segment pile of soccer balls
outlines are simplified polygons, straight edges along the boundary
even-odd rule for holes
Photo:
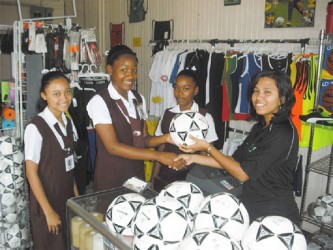
[[[307,208],[307,211],[310,216],[319,222],[327,223],[331,223],[333,218],[333,195],[331,194],[325,194],[320,196],[319,196],[316,201],[309,204]]]
[[[0,139],[0,227],[0,249],[15,248],[25,246],[28,242],[28,218],[26,206],[27,206],[27,200],[24,188],[25,177],[24,176],[24,157],[15,138],[10,136],[1,136]]]
[[[136,193],[132,193],[121,195],[115,198],[109,206],[106,213],[106,222],[110,230],[117,234],[133,237],[133,249],[140,250],[147,249],[170,249],[195,250],[203,249],[207,250],[222,249],[230,250],[255,249],[273,249],[306,250],[306,244],[305,239],[300,229],[289,220],[282,217],[274,216],[258,218],[249,226],[249,216],[247,210],[237,197],[231,194],[223,192],[209,195],[205,197],[202,192],[195,184],[185,181],[177,181],[168,185],[155,197],[147,199]]]

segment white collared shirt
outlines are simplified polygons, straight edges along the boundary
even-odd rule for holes
[[[42,142],[42,137],[36,126],[34,124],[30,124],[25,128],[24,138],[25,146],[24,150],[25,154],[25,160],[30,160],[38,164],[39,164],[41,152]],[[64,143],[62,138],[54,127],[57,122],[62,132],[66,137],[67,133],[66,129],[67,121],[65,113],[62,113],[62,119],[65,125],[65,127],[60,123],[49,109],[47,106],[42,112],[37,115],[41,116],[44,119],[56,137],[60,144],[64,150]],[[73,132],[74,142],[78,138],[76,129],[72,121]]]
[[[86,108],[89,116],[93,122],[94,127],[98,124],[112,124],[112,118],[105,102],[100,95],[94,95],[88,103]],[[136,99],[132,91],[128,91],[128,101],[120,95],[111,82],[110,82],[108,86],[108,91],[110,96],[113,100],[117,100],[121,99],[123,102],[127,110],[130,117],[136,118],[136,109],[132,99]],[[146,103],[144,97],[140,94],[142,101],[143,110],[147,115],[146,108]],[[123,114],[129,123],[130,122],[127,116]]]
[[[218,141],[218,137],[216,133],[214,120],[213,119],[211,115],[207,112],[205,116],[209,126],[207,135],[205,139],[208,142]],[[163,114],[157,127],[155,134],[155,136],[159,136],[164,134],[162,132],[161,129],[161,123],[163,119],[164,114]],[[193,101],[193,103],[191,109],[188,111],[192,111],[199,112],[199,107],[197,103]],[[180,113],[182,112],[180,109],[179,105],[177,105],[169,110],[171,111],[169,112],[176,113]]]

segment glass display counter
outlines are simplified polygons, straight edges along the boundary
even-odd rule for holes
[[[126,187],[121,187],[72,198],[67,201],[68,248],[73,250],[80,249],[92,250],[99,249],[119,249],[123,250],[132,249],[132,237],[118,235],[109,230],[104,221],[107,209],[113,200],[118,196],[123,194],[136,192],[131,189]],[[151,198],[157,195],[157,193],[151,189],[145,188],[146,189],[136,193],[139,193],[146,198]]]

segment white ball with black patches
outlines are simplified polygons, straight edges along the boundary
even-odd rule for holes
[[[198,208],[205,197],[204,197],[203,193],[200,188],[196,185],[190,182],[186,181],[176,181],[167,185],[162,191],[161,189],[160,195],[167,196],[175,199],[181,203],[187,210],[189,216],[191,220],[193,220]]]
[[[4,236],[6,247],[13,248],[17,248],[21,246],[21,240],[22,236],[19,224],[13,224],[12,226],[5,231]]]
[[[143,238],[150,244],[164,245],[177,244],[191,233],[193,224],[188,215],[185,207],[178,201],[172,198],[164,196],[158,196],[147,200],[140,208],[135,216],[133,224],[134,236],[140,239]]]
[[[245,233],[243,238],[241,242],[244,249],[251,250],[263,249],[278,250],[307,250],[307,245],[306,240],[300,228],[287,218],[280,216],[263,216],[265,217],[260,217],[253,221]]]
[[[195,217],[194,222],[194,226],[195,230],[198,230],[208,228],[212,228],[220,229],[224,231],[233,238],[238,241],[241,240],[245,232],[249,225],[249,215],[245,207],[241,201],[235,196],[231,194],[223,192],[208,195],[202,202]]]
[[[17,145],[16,140],[14,137],[8,136],[1,136],[0,139],[0,155],[5,156],[3,155],[8,155],[16,153],[19,149],[19,148]]]
[[[183,112],[175,115],[171,121],[169,129],[170,135],[175,144],[180,145],[191,145],[195,144],[195,141],[189,138],[189,134],[199,139],[205,139],[207,135],[209,126],[207,120],[203,115],[198,112],[190,111],[186,111],[188,112]]]
[[[133,234],[132,229],[132,225],[133,219],[137,211],[146,199],[142,196],[136,193],[129,193],[123,194],[118,196],[112,201],[107,210],[106,215],[106,222],[110,230],[118,234],[128,236],[132,236]]]
[[[228,250],[241,250],[243,249],[239,242],[232,238],[224,231],[217,229],[203,229],[192,232],[192,234],[181,242],[176,250],[221,250],[219,249]]]

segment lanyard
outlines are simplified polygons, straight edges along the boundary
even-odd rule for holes
[[[67,136],[64,135],[61,130],[58,123],[55,124],[54,127],[59,135],[62,137],[64,144],[64,151],[66,151],[68,155],[73,153],[74,145],[72,133],[72,127],[70,121],[68,121],[66,127]]]
[[[121,109],[123,113],[127,116],[130,122],[131,130],[132,128],[133,146],[134,146],[142,148],[144,147],[143,132],[142,134],[143,129],[141,123],[141,119],[138,112],[137,107],[137,105],[135,105],[135,109],[137,118],[135,119],[129,116],[128,112],[122,100],[120,99],[119,99],[115,101]],[[135,101],[134,104],[136,103]]]

